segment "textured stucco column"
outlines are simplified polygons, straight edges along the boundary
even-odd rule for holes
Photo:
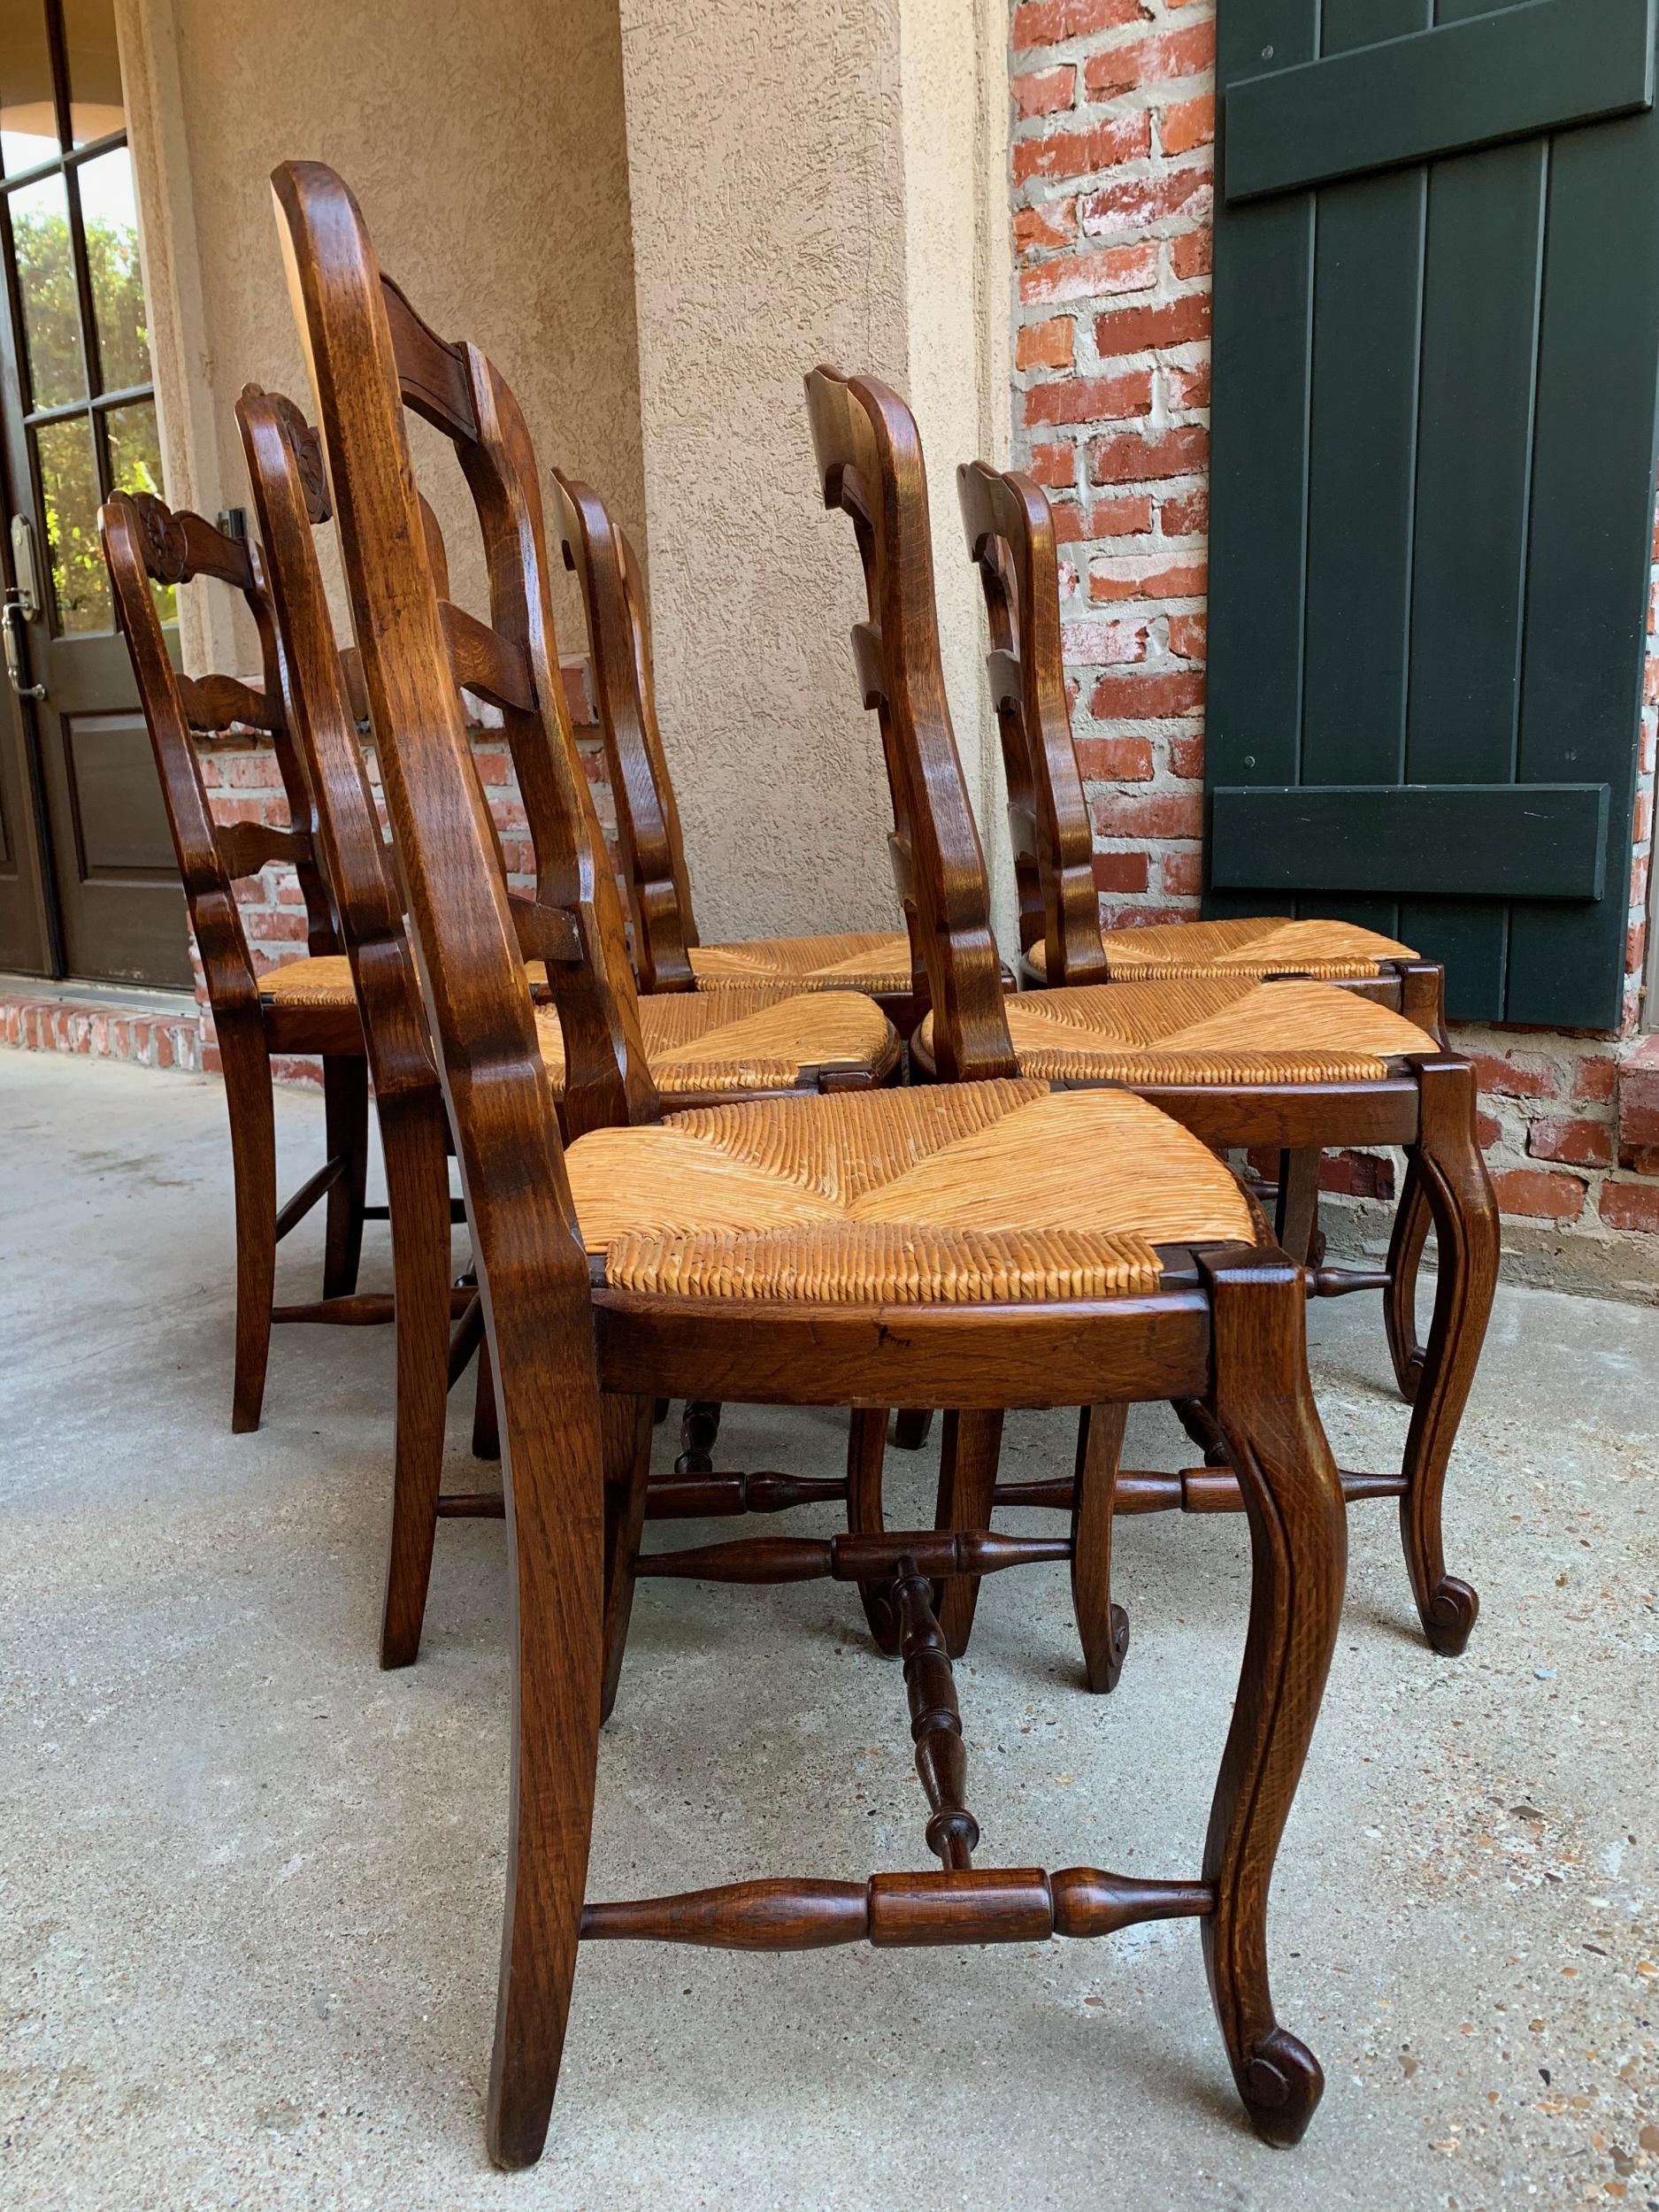
[[[964,760],[982,808],[992,788],[972,591],[955,518],[955,462],[1005,442],[1007,408],[1006,82],[1001,0],[833,0],[804,13],[789,0],[622,0],[623,58],[640,357],[641,420],[654,638],[664,742],[676,776],[704,937],[892,925],[895,910],[886,847],[890,810],[874,722],[858,707],[846,634],[863,610],[856,554],[845,519],[824,514],[817,492],[801,380],[815,361],[884,375],[917,404],[932,472],[947,672]],[[1001,824],[981,813],[988,851],[1001,851]]]
[[[642,528],[633,278],[617,0],[549,11],[540,0],[493,0],[489,8],[457,11],[449,0],[404,0],[396,8],[336,0],[119,0],[121,51],[141,201],[167,490],[174,503],[247,506],[246,477],[233,408],[248,380],[304,398],[306,377],[281,266],[267,177],[287,157],[331,161],[357,194],[382,262],[444,335],[472,338],[495,357],[522,403],[541,459],[591,474],[630,530]],[[412,425],[417,465],[449,540],[454,596],[480,611],[488,599],[477,525],[452,456],[436,433]],[[227,645],[220,592],[215,637],[184,640],[188,664],[255,666],[248,625]],[[559,567],[554,578],[561,645],[580,649],[580,602]]]

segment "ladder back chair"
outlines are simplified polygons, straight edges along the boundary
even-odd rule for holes
[[[1215,1148],[1270,1146],[1306,1156],[1325,1148],[1381,1143],[1405,1147],[1436,1230],[1440,1262],[1433,1317],[1402,1465],[1394,1472],[1344,1474],[1348,1496],[1397,1498],[1410,1583],[1426,1638],[1440,1652],[1462,1651],[1479,1609],[1474,1588],[1446,1571],[1440,1517],[1448,1461],[1477,1364],[1495,1286],[1498,1212],[1477,1135],[1474,1070],[1439,1042],[1437,1007],[1412,995],[1408,970],[1404,1012],[1319,981],[1221,977],[1066,987],[1005,998],[997,985],[984,859],[946,705],[933,594],[926,482],[919,433],[907,403],[879,380],[819,368],[806,381],[826,503],[851,518],[866,580],[869,618],[853,635],[865,703],[876,710],[901,805],[893,848],[903,901],[928,956],[933,1008],[911,1044],[912,1069],[948,1082],[1025,1075],[1071,1087],[1105,1086],[1137,1092]],[[1179,1477],[1120,1477],[1119,1509],[1215,1509],[1233,1502],[1225,1464],[1213,1463]],[[983,1525],[995,1501],[995,1475],[975,1460],[978,1490],[941,1494],[941,1525]],[[1327,1295],[1387,1287],[1387,1277],[1319,1270],[1309,1287]],[[1290,1251],[1305,1249],[1307,1221],[1287,1223],[1282,1188],[1279,1240]],[[1215,1463],[1223,1459],[1198,1419],[1190,1422]]]
[[[565,563],[579,578],[587,618],[594,685],[628,894],[635,969],[644,993],[721,992],[765,979],[789,983],[798,989],[853,988],[872,995],[907,1036],[920,1015],[914,995],[915,962],[906,933],[847,933],[703,946],[698,934],[675,797],[658,725],[648,612],[640,567],[628,539],[591,486],[555,471],[556,503]]]
[[[1203,1146],[1129,1094],[1072,1097],[1024,1080],[731,1105],[649,1125],[631,978],[618,931],[594,919],[604,887],[576,862],[565,883],[567,948],[548,968],[567,1031],[567,1100],[607,1109],[566,1142],[553,1108],[529,993],[460,718],[402,419],[412,381],[358,209],[334,173],[311,163],[281,165],[273,180],[327,450],[349,594],[421,982],[465,1187],[496,1386],[512,1574],[515,1682],[510,1853],[488,2142],[502,2165],[534,2162],[549,2124],[580,1940],[653,1939],[758,1950],[1094,1936],[1157,1916],[1198,1919],[1220,2025],[1241,2101],[1263,2136],[1296,2140],[1319,2098],[1318,2063],[1272,2012],[1264,1915],[1275,1852],[1314,1724],[1340,1615],[1347,1531],[1342,1494],[1306,1382],[1303,1286],[1236,1183]],[[977,1869],[959,1719],[930,1586],[962,1572],[1067,1560],[1091,1612],[1115,1442],[1129,1401],[1203,1395],[1234,1458],[1252,1526],[1253,1594],[1242,1668],[1199,1878],[1164,1882],[1100,1871]],[[882,1581],[897,1622],[935,1870],[847,1880],[788,1877],[626,1902],[585,1902],[602,1703],[636,1573],[750,1583],[826,1577]],[[1074,1533],[1048,1540],[917,1532],[825,1540],[764,1539],[635,1559],[653,1396],[697,1386],[714,1372],[723,1396],[776,1404],[1094,1404]],[[524,650],[549,737],[560,709],[534,457],[510,391],[472,348],[432,367],[419,402],[469,445],[480,508],[511,535],[491,566],[495,624]]]
[[[317,435],[290,400],[248,387],[236,409],[263,543],[270,549],[271,589],[287,685],[287,716],[316,793],[320,842],[359,987],[392,1187],[395,1256],[403,1224],[409,1223],[410,1295],[449,1320],[446,1122],[401,906],[388,883],[378,818],[357,734],[362,674],[355,648],[337,653],[310,536],[331,514]],[[710,1107],[762,1094],[853,1092],[884,1079],[898,1062],[898,1040],[873,1002],[850,994],[798,995],[768,990],[639,1004],[652,1080],[681,1108]],[[441,1493],[443,1394],[436,1377],[457,1378],[480,1341],[483,1319],[474,1302],[450,1340],[440,1333],[407,1381],[419,1411],[436,1407],[427,1450],[400,1450],[396,1464],[382,1663],[405,1664],[417,1655],[438,1518],[500,1515],[500,1493]],[[502,634],[445,601],[440,604],[453,676],[511,716],[517,745],[547,742],[526,656]],[[715,1476],[653,1484],[646,1507],[653,1517],[772,1510],[844,1496],[847,1486],[774,1473]],[[508,899],[520,948],[555,945],[565,919],[518,894]],[[564,1107],[565,1048],[556,1009],[537,1007],[537,1038],[557,1109]],[[444,584],[442,539],[429,519],[426,543],[437,588]],[[657,1010],[702,1018],[680,1023],[690,1043],[656,1018]],[[416,1185],[405,1202],[395,1159]],[[765,1046],[762,1019],[788,1048]],[[809,1040],[819,1064],[803,1064]]]
[[[116,493],[99,512],[100,538],[154,753],[220,1054],[233,1154],[236,1248],[236,1321],[232,1429],[240,1434],[259,1427],[273,1323],[362,1323],[391,1318],[390,1301],[356,1294],[364,1220],[367,1143],[367,1079],[364,1041],[349,965],[341,950],[317,856],[311,795],[283,713],[278,649],[257,548],[151,495]],[[262,651],[264,690],[219,674],[192,680],[173,667],[150,585],[211,578],[239,594],[253,617]],[[234,726],[270,736],[288,807],[287,826],[214,819],[196,739]],[[322,1165],[281,1205],[277,1197],[272,1056],[294,1054],[322,1058],[326,1156]],[[250,952],[234,887],[273,863],[295,867],[305,903],[307,955],[261,974]],[[276,1246],[321,1201],[327,1208],[321,1299],[299,1304],[274,1304]]]
[[[1092,828],[1071,731],[1062,657],[1058,558],[1052,511],[1043,492],[1028,475],[973,461],[957,468],[959,501],[972,557],[980,575],[992,637],[987,665],[1002,741],[1018,886],[1022,953],[1030,979],[1041,985],[1194,979],[1300,977],[1347,983],[1389,1005],[1426,1014],[1441,972],[1404,944],[1367,929],[1337,920],[1283,918],[1191,922],[1102,931],[1094,876]]]
[[[1025,976],[1040,987],[1103,983],[1309,978],[1329,981],[1404,1012],[1445,1044],[1443,970],[1403,944],[1364,928],[1334,919],[1273,918],[1199,921],[1103,930],[1094,872],[1093,826],[1073,739],[1062,647],[1058,546],[1052,506],[1031,476],[976,461],[958,466],[957,490],[969,553],[981,580],[990,633],[987,664],[1004,764]],[[1416,1279],[1432,1214],[1416,1168],[1409,1167],[1396,1216],[1384,1314],[1401,1393],[1410,1400],[1421,1378],[1425,1354],[1415,1332]],[[1312,1225],[1317,1218],[1317,1155],[1280,1162],[1280,1183],[1295,1186],[1289,1203]]]

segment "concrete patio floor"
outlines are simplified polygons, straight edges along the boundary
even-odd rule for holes
[[[507,1710],[503,1528],[478,1522],[441,1527],[424,1657],[396,1677],[375,1667],[393,1348],[387,1331],[279,1332],[261,1432],[230,1436],[230,1179],[222,1095],[212,1080],[0,1053],[0,2203],[10,2212],[219,2212],[219,2208],[724,2207],[1261,2208],[1659,2205],[1659,1311],[1523,1290],[1503,1294],[1453,1477],[1448,1551],[1484,1599],[1468,1655],[1437,1660],[1417,1636],[1391,1509],[1356,1509],[1348,1609],[1324,1717],[1280,1860],[1271,1924],[1279,2011],[1324,2061],[1326,2099],[1300,2150],[1270,2152],[1243,2127],[1210,2011],[1195,1930],[1172,1924],[1094,1945],[757,1959],[618,1945],[584,1957],[549,2154],[533,2174],[496,2176],[482,2153],[504,1839]],[[671,1584],[641,1594],[617,1716],[604,1735],[590,1893],[623,1896],[786,1870],[842,1876],[926,1862],[900,1679],[869,1654],[851,1592],[821,1584],[755,1594]],[[1117,1694],[1083,1693],[1061,1571],[994,1581],[960,1684],[986,1863],[1194,1873],[1240,1646],[1248,1577],[1243,1523],[1166,1516],[1123,1525],[1116,1571],[1133,1641]],[[1316,1383],[1343,1463],[1386,1464],[1404,1435],[1371,1299],[1315,1310]],[[838,1417],[731,1411],[721,1463],[837,1471]],[[1069,1421],[1027,1415],[1009,1423],[1014,1477],[1070,1464]],[[278,1108],[286,1187],[320,1157],[320,1101],[285,1092]],[[1163,1409],[1133,1417],[1131,1460],[1174,1467],[1187,1454]],[[928,1512],[933,1451],[892,1462],[897,1511]],[[289,1295],[314,1279],[318,1220],[283,1248]],[[476,1487],[457,1394],[449,1479]],[[384,1227],[370,1226],[365,1286],[390,1283]]]

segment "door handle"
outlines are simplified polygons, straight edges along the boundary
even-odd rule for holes
[[[25,682],[22,650],[19,632],[22,613],[17,593],[9,589],[0,608],[0,626],[4,632],[4,649],[7,674],[13,692],[20,698],[43,700],[47,695],[46,686]]]

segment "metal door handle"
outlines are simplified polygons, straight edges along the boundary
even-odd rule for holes
[[[9,590],[0,609],[0,626],[4,631],[4,646],[6,671],[13,691],[19,698],[43,699],[48,695],[45,685],[24,683],[22,651],[18,627],[22,614],[16,592]]]

